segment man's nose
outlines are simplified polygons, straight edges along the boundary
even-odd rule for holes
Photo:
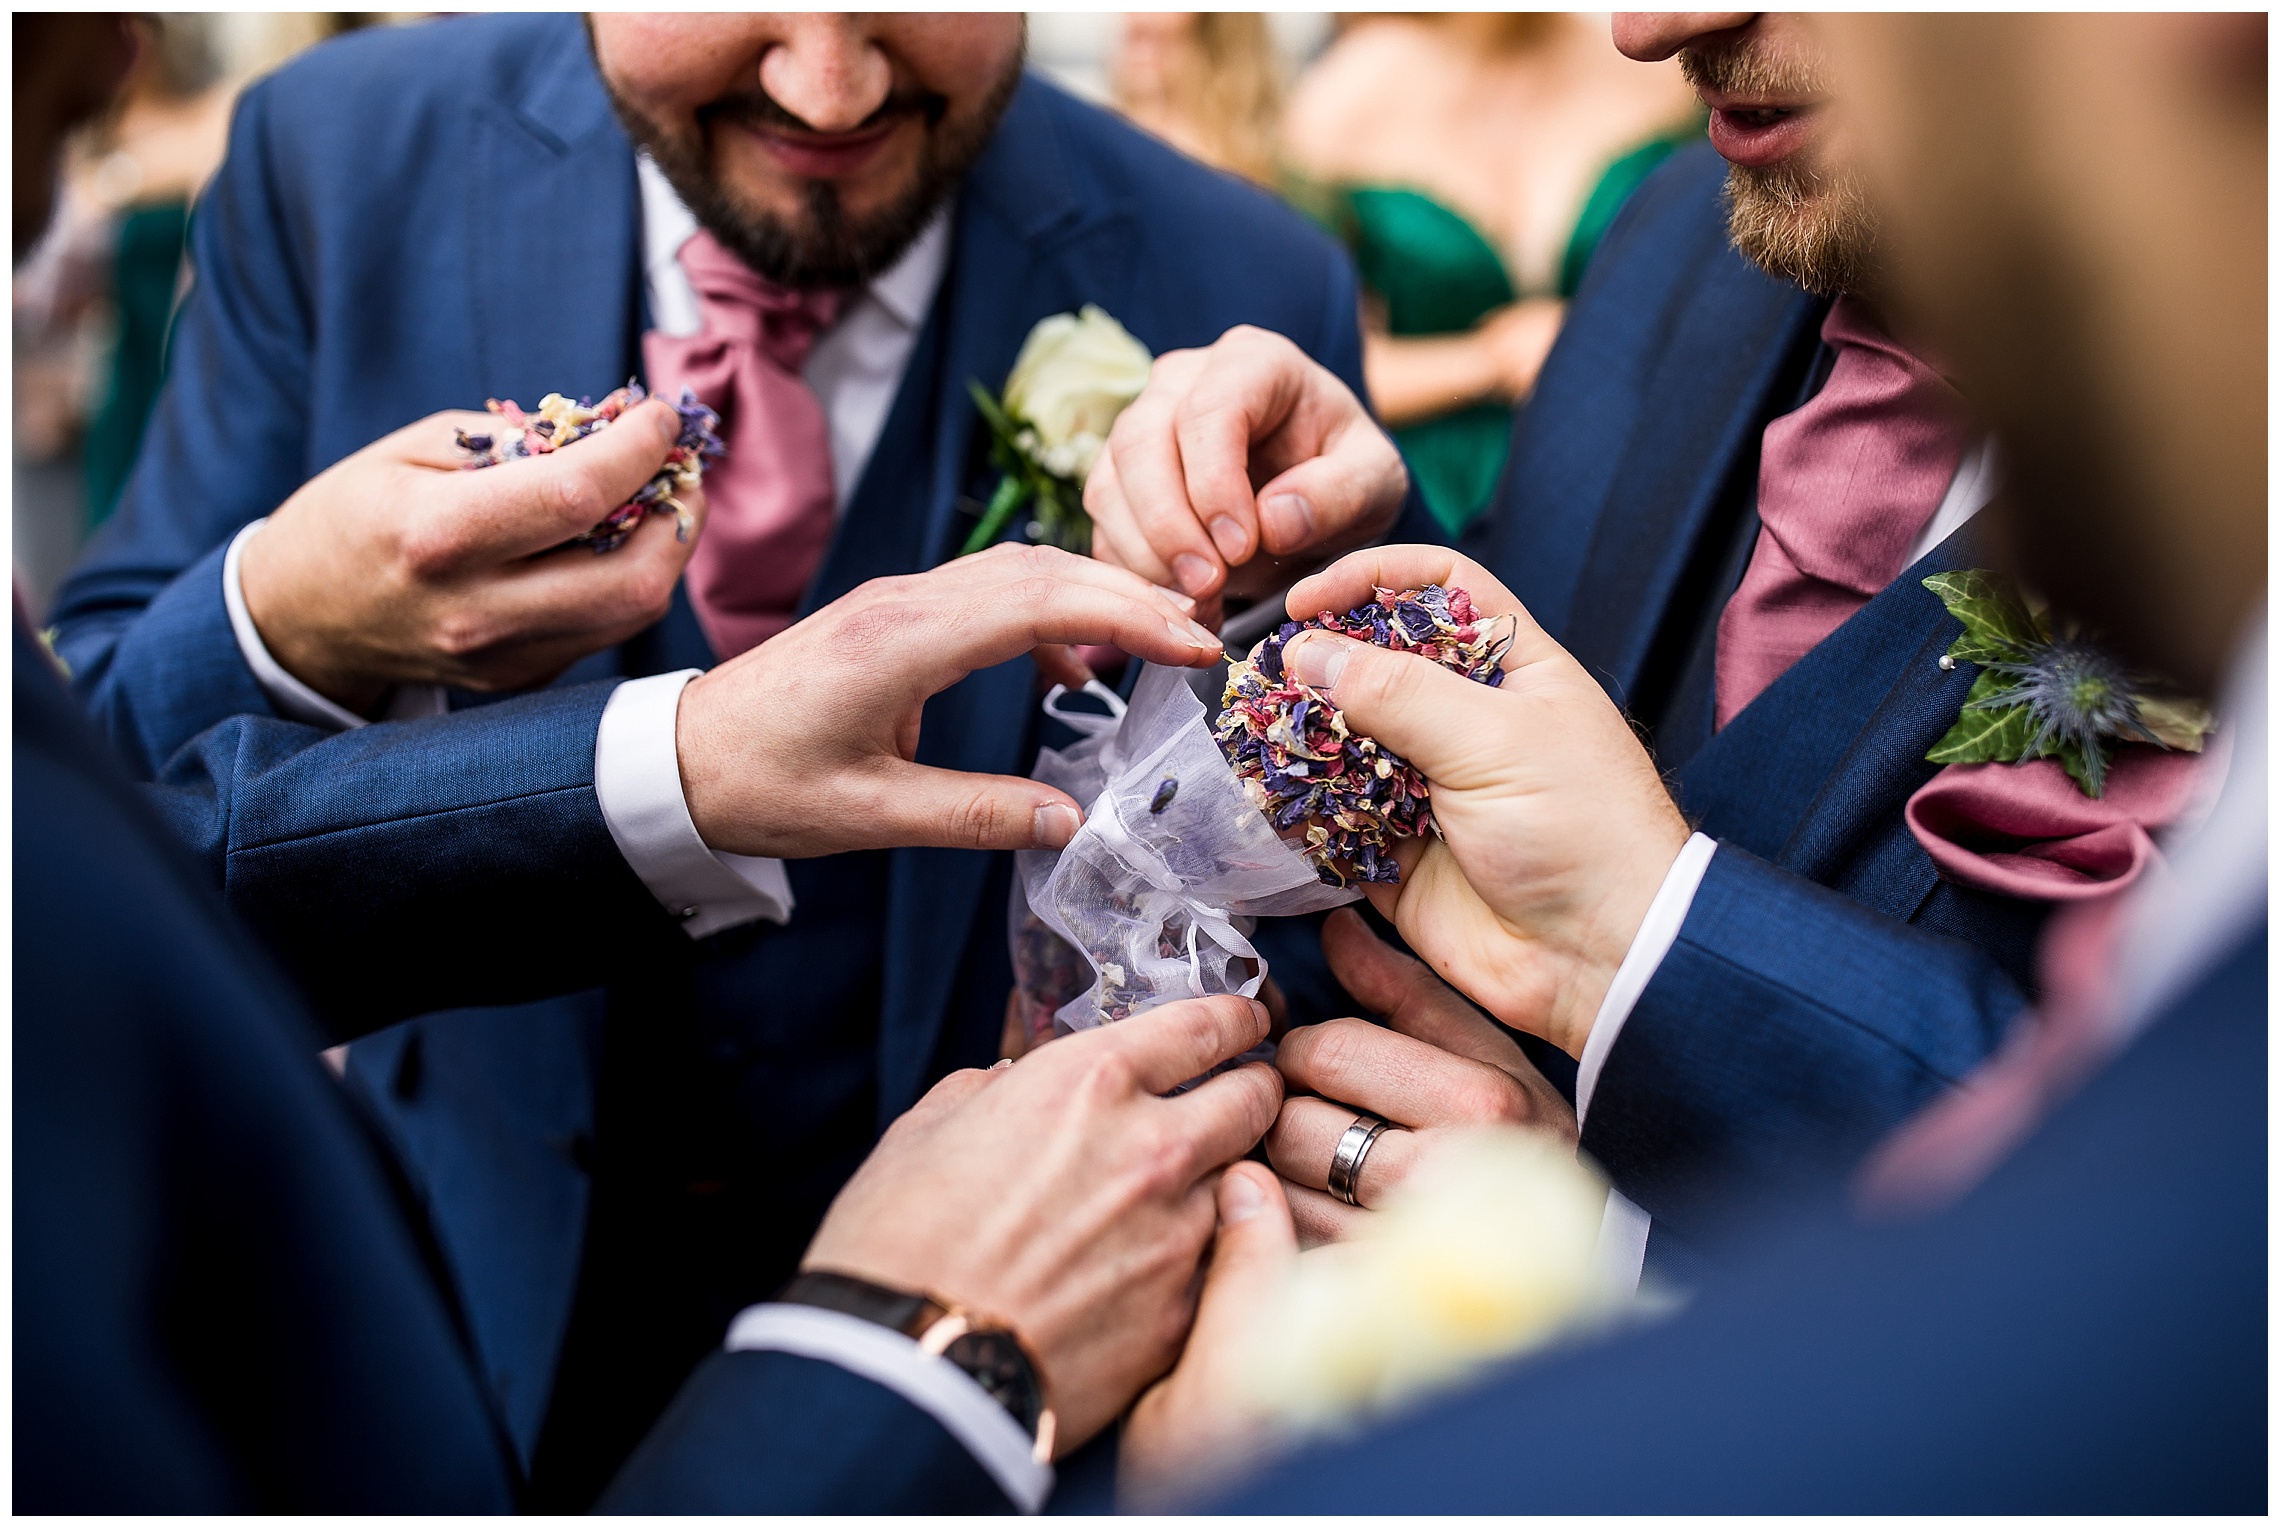
[[[759,72],[761,86],[771,98],[819,133],[845,132],[859,125],[885,102],[892,86],[892,66],[875,40],[853,17],[837,14],[814,14],[797,18],[762,57]]]
[[[1738,30],[1750,24],[1758,13],[1615,13],[1612,26],[1613,40],[1619,51],[1639,62],[1657,62],[1668,58],[1682,49],[1712,35]]]

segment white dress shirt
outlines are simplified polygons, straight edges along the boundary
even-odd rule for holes
[[[1697,832],[1682,846],[1608,989],[1579,1060],[1575,1099],[1579,1129],[1586,1117],[1598,1080],[1632,1010],[1678,935],[1717,847],[1715,841]],[[1993,497],[1998,482],[1994,441],[1985,438],[1964,455],[1936,513],[1905,555],[1908,567],[1977,515]],[[1597,1251],[1597,1265],[1614,1283],[1634,1289],[1639,1279],[1651,1225],[1651,1217],[1619,1193],[1611,1191]]]
[[[628,865],[694,939],[753,920],[789,921],[794,899],[781,861],[713,852],[701,840],[688,811],[678,766],[675,727],[679,697],[696,669],[628,681],[611,694],[596,737],[595,788],[602,816]],[[837,507],[842,513],[876,446],[949,260],[950,214],[946,208],[813,346],[802,372],[827,418]],[[669,335],[691,335],[703,328],[699,303],[677,254],[698,223],[645,154],[637,159],[645,284],[653,325]],[[324,698],[277,663],[263,642],[244,601],[239,569],[242,545],[265,521],[241,529],[224,558],[224,601],[243,657],[272,704],[286,717],[337,730],[363,726],[366,720]],[[441,687],[401,686],[391,698],[387,719],[440,714],[448,705]]]

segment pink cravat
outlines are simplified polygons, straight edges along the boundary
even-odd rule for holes
[[[1822,337],[1837,353],[1825,386],[1806,404],[1764,430],[1758,508],[1761,530],[1750,564],[1720,619],[1716,665],[1716,722],[1721,727],[1904,570],[1907,551],[1938,510],[1969,442],[1957,395],[1930,367],[1892,342],[1852,298],[1839,298],[1822,324]]]
[[[685,574],[692,605],[718,656],[726,661],[787,627],[830,543],[835,525],[835,497],[826,418],[800,370],[818,334],[835,322],[849,300],[846,292],[792,290],[761,276],[701,230],[680,247],[679,260],[699,299],[704,329],[693,336],[644,335],[644,352],[653,391],[672,398],[685,384],[720,414],[725,457],[706,473],[707,520]]]

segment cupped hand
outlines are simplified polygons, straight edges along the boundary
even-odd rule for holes
[[[951,1075],[894,1125],[834,1202],[802,1263],[902,1289],[927,1292],[1012,1327],[1039,1364],[1063,1453],[1080,1445],[1125,1409],[1144,1386],[1173,1367],[1194,1314],[1200,1268],[1215,1227],[1214,1195],[1222,1169],[1251,1149],[1274,1119],[1281,1085],[1271,1066],[1243,1065],[1176,1096],[1160,1096],[1264,1040],[1269,1023],[1263,1005],[1235,996],[1177,1002],[1049,1044],[1016,1063]]]
[[[1244,326],[1203,349],[1169,352],[1155,361],[1146,390],[1121,413],[1086,482],[1084,503],[1094,526],[1094,555],[1207,603],[1207,619],[1230,586],[1231,570],[1358,545],[1393,522],[1407,488],[1407,473],[1392,443],[1345,384],[1281,335]]]
[[[1267,1144],[1268,1159],[1285,1180],[1302,1245],[1341,1239],[1452,1132],[1479,1125],[1514,1125],[1545,1131],[1572,1146],[1578,1134],[1573,1110],[1509,1036],[1419,962],[1387,945],[1352,909],[1341,909],[1325,922],[1322,942],[1333,974],[1360,1005],[1386,1019],[1389,1029],[1352,1017],[1294,1029],[1283,1040],[1275,1060],[1289,1092]],[[1336,1144],[1360,1111],[1399,1126],[1377,1137],[1353,1186],[1359,1209],[1326,1192]]]
[[[1032,653],[1049,675],[1075,687],[1090,677],[1068,646],[1108,642],[1146,661],[1175,666],[1209,666],[1222,654],[1218,639],[1187,616],[1193,603],[1125,571],[1050,548],[1005,545],[914,575],[873,580],[688,685],[681,698],[675,734],[685,798],[698,835],[716,852],[798,858],[868,848],[931,846],[987,849],[1060,848],[1081,826],[1081,806],[1063,792],[1030,779],[959,772],[915,763],[925,703],[972,672]]]
[[[564,544],[622,506],[661,467],[681,428],[674,408],[651,399],[592,436],[549,454],[468,472],[453,432],[495,430],[495,417],[459,411],[434,414],[398,430],[328,468],[291,496],[246,543],[239,568],[248,611],[272,657],[302,682],[353,711],[369,711],[392,687],[406,683],[446,684],[483,691],[523,688],[548,681],[578,659],[624,640],[662,617],[697,536],[680,541],[671,515],[647,515],[624,544],[607,554]],[[688,500],[700,523],[705,509],[699,491]]]
[[[1436,583],[1465,588],[1484,617],[1510,617],[1516,625],[1499,689],[1475,684],[1423,658],[1323,633],[1302,633],[1283,650],[1286,673],[1333,698],[1354,730],[1374,737],[1426,773],[1438,834],[1397,846],[1401,882],[1368,888],[1373,903],[1438,973],[1504,1023],[1580,1055],[1608,987],[1689,831],[1643,746],[1599,686],[1486,569],[1444,548],[1396,545],[1355,553],[1293,587],[1286,603],[1294,618],[1367,603],[1375,587],[1402,589]]]

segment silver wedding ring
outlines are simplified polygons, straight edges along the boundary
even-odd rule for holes
[[[1364,1163],[1377,1138],[1392,1126],[1385,1120],[1359,1113],[1337,1142],[1328,1176],[1328,1192],[1346,1204],[1359,1206],[1357,1186]]]

